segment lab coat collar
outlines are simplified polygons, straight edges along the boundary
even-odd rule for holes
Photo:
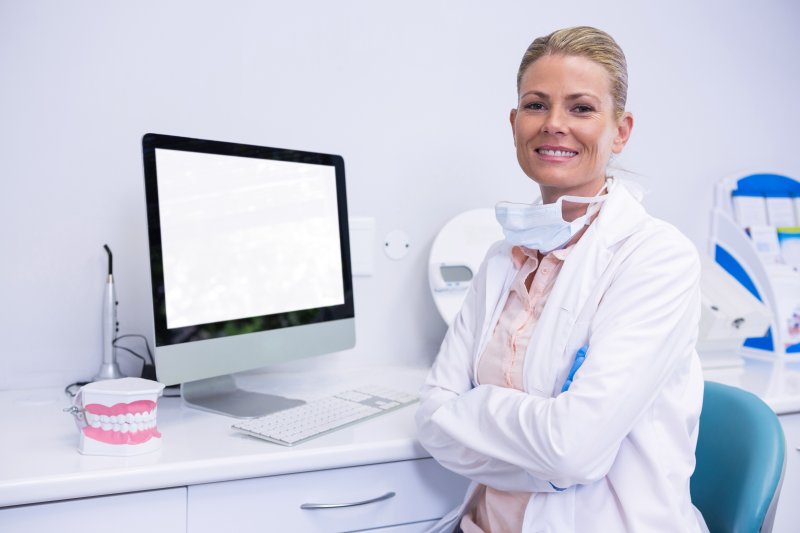
[[[616,178],[611,178],[609,182],[608,198],[602,207],[595,222],[590,227],[595,226],[598,237],[604,246],[610,247],[633,233],[645,220],[648,216],[636,195],[625,184]]]
[[[557,296],[561,309],[571,314],[577,313],[581,309],[590,290],[605,270],[612,255],[611,247],[632,234],[643,225],[649,216],[639,202],[622,182],[614,179],[609,185],[608,197],[593,224],[588,227],[586,232],[576,244],[570,256],[572,260],[565,263],[550,297]]]

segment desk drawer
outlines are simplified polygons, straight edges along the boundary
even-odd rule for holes
[[[144,531],[155,531],[171,533],[178,533],[186,531],[186,487],[93,497],[9,507],[0,509],[0,531],[7,533],[49,532],[68,533],[73,532],[90,533],[140,533]]]
[[[467,487],[467,480],[444,469],[431,458],[372,465],[190,486],[188,501],[188,533],[213,533],[242,530],[247,531],[340,532],[436,519],[442,516],[461,501]],[[303,504],[340,504],[368,501],[372,503],[344,507],[304,509]]]

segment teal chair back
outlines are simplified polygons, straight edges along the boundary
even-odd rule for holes
[[[786,462],[785,438],[778,418],[771,408],[755,395],[738,388],[706,381],[696,454],[696,468],[690,483],[692,501],[703,515],[711,533],[742,533],[771,532]]]

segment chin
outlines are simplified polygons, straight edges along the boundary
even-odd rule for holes
[[[528,174],[532,180],[541,186],[556,188],[563,188],[570,189],[581,185],[583,182],[578,174],[574,172],[562,172],[533,172]]]

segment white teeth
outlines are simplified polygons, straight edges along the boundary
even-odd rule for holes
[[[577,155],[577,152],[568,151],[554,150],[543,149],[539,149],[538,152],[543,155],[559,157],[571,157]]]
[[[130,413],[110,416],[106,415],[99,415],[86,412],[86,421],[89,426],[96,428],[100,428],[106,431],[134,432],[141,431],[152,428],[156,426],[156,410],[149,412],[138,412],[134,414]]]

